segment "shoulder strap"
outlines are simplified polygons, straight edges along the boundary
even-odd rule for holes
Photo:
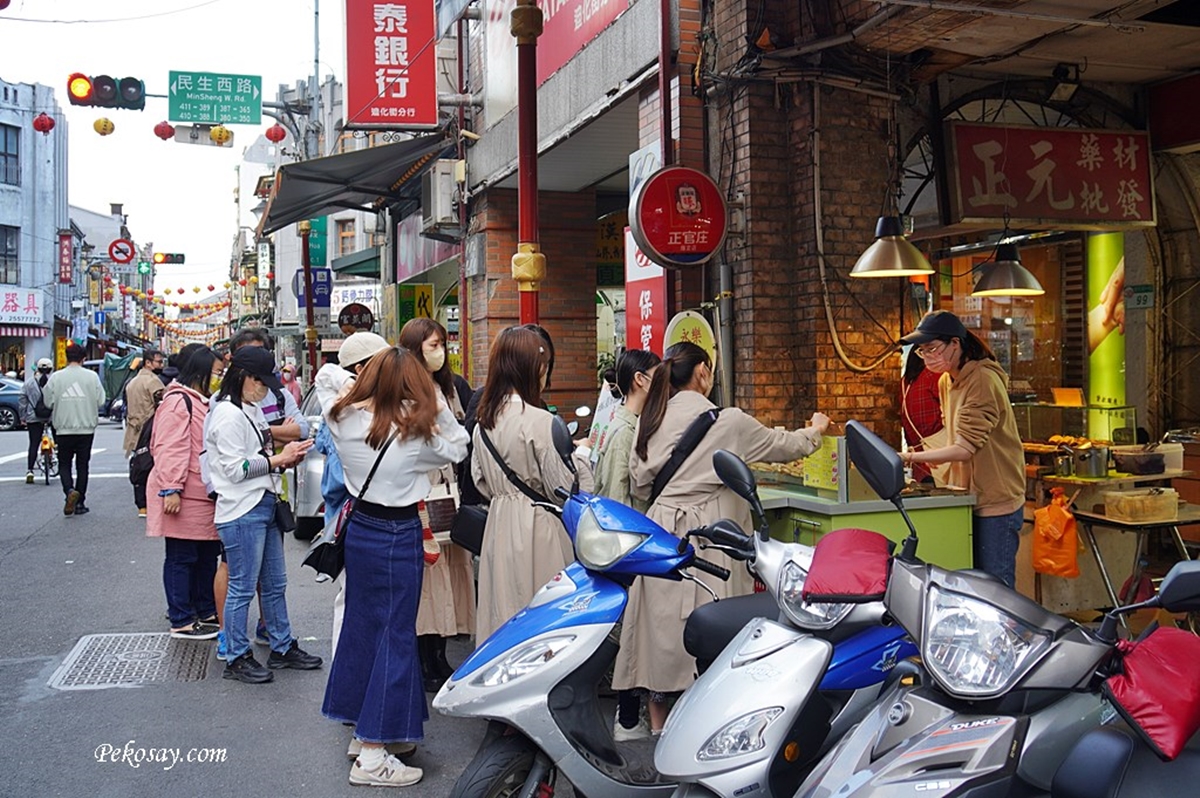
[[[399,429],[396,429],[388,439],[380,450],[378,455],[371,469],[368,474],[358,497],[361,500],[365,494],[386,452],[399,433]]]
[[[650,505],[654,503],[678,470],[705,437],[717,419],[722,408],[712,408],[701,413],[685,430],[668,461],[655,477],[650,497]]]
[[[481,438],[493,457],[504,473],[508,480],[533,502],[549,503],[549,499],[535,491],[522,481],[500,456],[483,427],[479,426]]]

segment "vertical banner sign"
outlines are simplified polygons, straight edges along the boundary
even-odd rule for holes
[[[1087,334],[1089,355],[1087,385],[1087,405],[1094,407],[1107,408],[1125,405],[1125,345],[1124,328],[1126,315],[1124,289],[1124,235],[1120,232],[1089,235],[1087,242],[1086,294],[1087,298]],[[1088,431],[1094,437],[1110,437],[1102,431],[1107,429],[1106,415],[1089,412]]]
[[[398,2],[380,2],[376,0],[346,0],[346,129],[415,128],[432,128],[438,125],[436,33],[434,0],[402,0]]]
[[[58,283],[63,284],[70,284],[73,280],[73,239],[71,233],[60,233],[58,237]]]
[[[666,322],[666,278],[664,269],[651,261],[636,245],[631,231],[627,227],[625,236],[626,348],[650,351],[662,356]]]
[[[55,342],[55,370],[60,370],[66,367],[67,362],[66,357],[66,350],[68,343],[68,339],[64,337],[56,337]]]

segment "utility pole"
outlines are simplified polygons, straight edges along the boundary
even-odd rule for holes
[[[317,345],[318,335],[315,323],[315,314],[314,310],[315,298],[313,291],[310,252],[311,223],[306,220],[297,224],[302,240],[302,265],[306,303],[306,325],[305,336],[309,357],[310,374],[314,380],[318,368],[317,357]]]

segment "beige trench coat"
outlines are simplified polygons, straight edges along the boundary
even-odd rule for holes
[[[749,505],[721,483],[712,466],[712,454],[719,449],[729,450],[748,462],[785,462],[809,455],[820,447],[821,435],[813,430],[777,431],[766,427],[737,408],[724,408],[710,431],[683,464],[646,515],[676,535],[723,518],[733,519],[747,532],[753,528]],[[694,680],[695,662],[683,647],[683,627],[694,607],[712,600],[708,593],[691,583],[652,578],[638,578],[630,589],[613,680],[614,689],[644,688],[663,693],[685,690]],[[683,432],[701,413],[716,406],[695,391],[682,391],[670,399],[662,425],[649,442],[646,462],[630,451],[631,495],[648,501],[656,474],[665,466]],[[708,551],[702,556],[732,571],[728,582],[692,570],[721,598],[753,592],[753,581],[744,564],[733,561],[720,552]]]
[[[156,407],[155,397],[163,392],[164,388],[162,381],[153,372],[143,369],[128,384],[125,389],[126,403],[126,425],[123,442],[124,453],[128,457],[136,446],[144,424],[154,415]]]
[[[529,603],[535,592],[574,559],[572,545],[560,519],[547,511],[532,506],[531,501],[510,482],[480,436],[483,427],[477,426],[473,434],[472,476],[481,494],[491,500],[479,564],[479,592],[475,632],[477,645]],[[552,415],[544,409],[525,405],[515,394],[499,415],[495,428],[487,433],[500,456],[524,483],[557,504],[562,502],[553,494],[556,488],[570,489],[575,478],[554,448],[551,435]]]
[[[416,625],[418,635],[437,635],[445,637],[473,633],[475,629],[475,578],[472,554],[451,542],[441,543],[441,555],[433,565],[427,565],[424,572]],[[454,466],[446,466],[429,474],[432,483],[455,483]],[[448,399],[450,409],[461,422],[465,416],[456,392]]]

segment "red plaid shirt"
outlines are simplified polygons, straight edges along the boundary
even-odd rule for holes
[[[934,434],[943,428],[943,418],[940,405],[938,386],[940,375],[924,369],[911,384],[902,383],[901,401],[902,409],[902,421],[905,438],[910,448],[921,449],[920,443],[924,437]],[[921,464],[914,464],[913,469],[914,480],[922,481],[929,476],[929,468]]]

